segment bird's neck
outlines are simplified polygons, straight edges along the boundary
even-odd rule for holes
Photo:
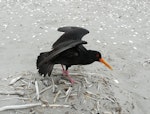
[[[90,64],[96,61],[94,57],[95,55],[92,50],[87,50],[87,51],[84,57],[86,58],[83,58],[82,62],[84,63],[82,64]]]

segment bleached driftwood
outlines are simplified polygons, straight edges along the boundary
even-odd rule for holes
[[[13,97],[9,98],[6,98],[0,99],[0,101],[2,101],[14,99],[25,100],[30,100],[30,98],[17,97]]]
[[[0,94],[3,95],[18,95],[23,96],[25,94],[24,91],[0,91]]]
[[[40,95],[39,91],[38,82],[36,80],[35,83],[36,93],[36,97],[38,101],[40,99]]]
[[[9,85],[13,85],[14,84],[19,80],[23,77],[22,76],[18,76],[20,77],[17,77],[11,80],[9,84]]]
[[[57,97],[61,94],[61,90],[59,90],[56,94],[54,98],[53,103],[55,103],[57,99]]]
[[[54,94],[55,90],[55,84],[53,78],[51,76],[52,84],[52,91]]]
[[[54,104],[42,105],[42,103],[34,103],[32,104],[17,105],[13,105],[0,107],[0,113],[2,111],[11,110],[24,109],[25,109],[36,107],[38,106],[47,107],[53,108],[52,107],[60,108],[58,107],[63,108],[69,108],[70,106],[71,105],[66,105]]]
[[[44,93],[46,90],[47,92],[47,90],[52,88],[52,86],[48,86],[50,87],[47,87],[42,90],[41,90],[40,94]]]
[[[41,103],[33,103],[35,104],[31,104],[19,105],[13,105],[1,107],[0,110],[1,111],[11,110],[22,109],[32,108],[37,106],[41,106]]]
[[[66,93],[66,97],[65,102],[67,102],[72,90],[72,87],[69,87]]]
[[[52,107],[56,107],[65,108],[69,108],[70,106],[71,105],[66,105],[54,104],[50,104],[47,106],[51,108]]]

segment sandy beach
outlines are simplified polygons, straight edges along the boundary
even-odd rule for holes
[[[146,0],[64,0],[0,0],[0,71],[0,114],[150,114],[150,17],[150,1]],[[61,66],[56,64],[51,76],[45,79],[38,74],[36,67],[36,60],[39,53],[46,51],[50,51],[52,44],[63,34],[56,29],[62,26],[76,26],[83,27],[89,30],[89,34],[82,38],[89,43],[84,46],[88,49],[100,51],[102,55],[109,63],[113,67],[113,71],[106,68],[103,64],[96,62],[92,64],[84,66],[72,66],[69,70],[71,76],[78,82],[72,86],[69,81],[63,79]]]

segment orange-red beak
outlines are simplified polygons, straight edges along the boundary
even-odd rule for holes
[[[99,61],[101,62],[107,67],[111,70],[112,70],[112,67],[102,58],[100,58]]]

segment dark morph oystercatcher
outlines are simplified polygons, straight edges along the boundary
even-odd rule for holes
[[[100,52],[92,50],[88,50],[82,45],[88,43],[86,41],[82,41],[81,38],[85,35],[89,33],[89,31],[83,28],[79,27],[73,27],[65,26],[67,27],[62,27],[58,28],[58,31],[63,32],[65,33],[54,43],[52,47],[52,51],[40,53],[39,57],[38,55],[36,66],[37,65],[38,72],[42,75],[46,76],[47,74],[50,76],[53,69],[53,66],[56,64],[61,64],[62,66],[63,72],[73,85],[74,81],[69,75],[68,70],[69,66],[70,67],[73,65],[85,65],[90,64],[96,61],[102,62],[105,65],[110,69],[112,69],[112,68],[102,57]],[[66,68],[65,70],[63,66],[63,64]]]

